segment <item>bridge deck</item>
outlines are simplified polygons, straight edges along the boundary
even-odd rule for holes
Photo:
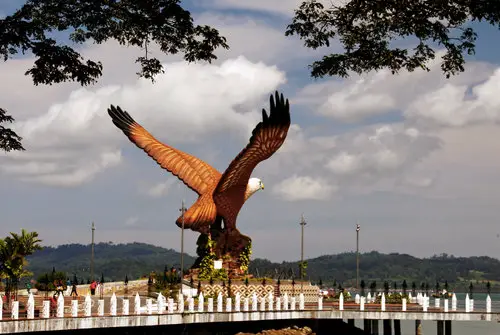
[[[347,310],[343,311],[335,310],[304,310],[302,311],[276,311],[254,312],[243,312],[183,313],[119,316],[100,316],[69,318],[65,318],[4,320],[0,322],[0,334],[42,331],[74,330],[81,329],[127,327],[154,326],[224,322],[258,321],[288,319],[367,319],[382,320],[386,319],[405,320],[418,320],[483,321],[500,322],[500,313],[471,312],[467,313],[462,311],[452,312],[430,311],[426,312],[418,311],[371,311]]]

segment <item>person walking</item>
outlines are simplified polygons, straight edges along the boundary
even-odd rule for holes
[[[75,296],[78,297],[77,288],[76,284],[74,281],[72,284],[71,297]]]
[[[95,295],[95,291],[97,286],[97,284],[95,280],[94,279],[90,285],[90,289],[92,297],[93,296]]]

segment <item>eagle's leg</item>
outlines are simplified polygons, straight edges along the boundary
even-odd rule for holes
[[[247,246],[251,243],[251,238],[240,233],[238,229],[236,229],[234,224],[228,224],[225,222],[224,228],[220,230],[212,230],[212,237],[216,242],[216,249],[215,251],[216,255],[219,259],[223,259],[224,268],[226,268],[232,277],[244,274],[240,268],[241,264],[240,256],[245,250]]]

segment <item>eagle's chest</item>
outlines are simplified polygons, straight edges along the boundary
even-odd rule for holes
[[[213,197],[215,201],[217,209],[217,214],[229,220],[235,220],[246,199],[246,195],[245,190],[242,190],[235,188],[227,191],[222,195],[217,195]]]

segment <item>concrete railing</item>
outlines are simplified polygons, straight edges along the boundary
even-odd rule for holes
[[[275,297],[271,293],[266,297],[258,298],[256,294],[243,298],[237,293],[234,298],[224,297],[219,293],[215,301],[213,297],[205,298],[201,292],[198,297],[184,297],[181,293],[176,300],[159,295],[156,299],[147,298],[145,304],[141,304],[141,297],[137,294],[130,300],[126,298],[121,299],[121,309],[118,314],[118,299],[114,292],[109,299],[92,299],[90,295],[86,296],[83,302],[77,299],[71,300],[69,305],[65,304],[65,298],[59,294],[56,306],[52,306],[49,300],[41,301],[42,305],[36,309],[34,295],[30,294],[27,299],[25,307],[26,319],[34,319],[37,314],[39,318],[46,319],[54,317],[59,318],[89,317],[93,316],[142,315],[180,313],[247,312],[282,311],[301,311],[306,310],[305,298],[302,293],[297,296],[289,296],[286,292],[283,296]],[[408,311],[408,303],[412,304],[411,311],[427,312],[429,308],[429,297],[420,294],[415,297],[409,297],[409,301],[403,298],[401,306],[390,304],[390,310],[404,312]],[[335,309],[342,311],[347,309],[363,311],[368,308],[365,304],[372,303],[374,299],[370,296],[364,297],[356,296],[355,303],[345,304],[343,294],[341,294],[338,303],[327,308],[330,310]],[[454,294],[452,299],[444,299],[441,306],[441,299],[436,299],[433,310],[446,313],[457,310],[457,299]],[[13,301],[9,309],[9,315],[3,315],[3,302],[0,298],[0,321],[20,319],[19,301]],[[370,310],[385,311],[389,308],[383,293],[380,304],[370,306]],[[307,310],[324,310],[323,297],[318,297],[317,303],[307,306]],[[465,299],[465,313],[474,312],[474,300],[467,295]],[[486,310],[481,313],[491,313],[491,299],[489,294],[486,299]]]

